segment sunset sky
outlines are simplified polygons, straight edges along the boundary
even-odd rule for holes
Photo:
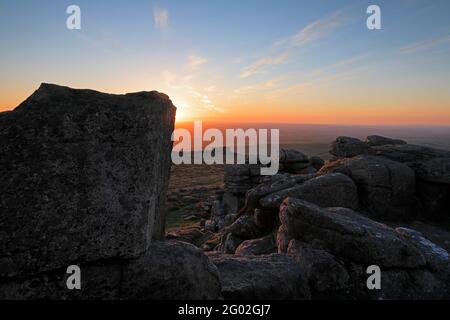
[[[157,90],[168,94],[178,109],[178,121],[197,119],[220,121],[363,124],[450,124],[450,0],[337,1],[193,0],[150,1],[126,0],[78,0],[66,1],[44,0],[0,0],[0,111],[12,109],[27,97],[43,82],[115,93]],[[74,3],[82,9],[82,30],[67,30],[66,25],[66,7]],[[380,5],[382,15],[382,30],[368,30],[366,26],[367,8],[371,4]]]

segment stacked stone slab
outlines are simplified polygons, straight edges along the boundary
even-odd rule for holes
[[[244,206],[247,192],[252,189],[263,183],[271,183],[274,181],[293,174],[313,174],[323,166],[324,162],[320,157],[309,157],[301,152],[293,149],[280,149],[279,154],[279,173],[274,177],[265,177],[260,175],[261,165],[241,164],[243,165],[229,165],[225,167],[224,184],[225,182],[225,193],[223,196],[223,201],[224,209],[229,213],[238,213]]]
[[[215,298],[219,284],[215,272],[194,248],[183,250],[180,243],[151,242],[164,236],[165,212],[164,207],[170,169],[171,137],[176,109],[166,95],[156,92],[144,92],[122,95],[111,95],[88,90],[77,90],[44,83],[38,90],[12,112],[0,113],[0,221],[0,298],[87,298],[134,298],[136,289],[142,298],[181,297],[168,289],[175,283],[185,280],[187,292],[193,292],[192,298]],[[159,284],[159,293],[151,287],[160,272],[164,272],[167,259],[179,259],[175,256],[183,257],[183,264],[189,264],[200,272],[196,277],[175,268],[165,284]],[[69,291],[65,285],[66,270],[69,265],[79,265],[82,270],[82,291]],[[126,279],[132,279],[144,287],[130,289]],[[201,281],[209,282],[208,287],[202,286]]]
[[[358,139],[349,137],[338,137],[331,145],[330,153],[336,157],[321,168],[319,174],[334,172],[340,172],[348,174],[357,184],[361,202],[360,206],[381,218],[393,220],[418,216],[440,220],[448,219],[450,203],[450,151],[409,144],[402,140],[388,138],[380,136],[369,136],[365,142]]]
[[[406,144],[402,145],[393,145],[379,146],[374,148],[377,155],[405,164],[415,172],[417,189],[417,194],[420,201],[420,213],[422,217],[430,218],[438,220],[447,220],[450,216],[450,151],[415,145]]]
[[[223,197],[223,202],[226,212],[235,214],[244,206],[245,196],[246,192],[252,188],[260,184],[262,178],[260,172],[260,165],[243,164],[241,165],[227,165],[225,168],[224,180],[225,190]]]
[[[279,158],[280,166],[280,171],[295,174],[302,174],[313,173],[317,170],[313,166],[308,156],[299,151],[291,149],[281,149]],[[315,165],[317,163],[318,157],[313,159]]]
[[[321,208],[308,202],[296,199],[289,198],[284,201],[280,211],[281,224],[278,234],[278,250],[296,257],[303,274],[308,280],[313,298],[336,297],[356,299],[442,299],[450,296],[450,257],[447,251],[425,238],[417,231],[406,228],[394,229],[365,217],[348,208]],[[381,290],[366,290],[367,267],[377,265],[381,270]]]

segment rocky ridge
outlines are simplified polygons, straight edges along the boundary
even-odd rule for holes
[[[439,299],[449,298],[450,262],[447,250],[450,233],[439,229],[440,238],[434,236],[437,228],[430,230],[426,224],[416,224],[428,234],[406,227],[418,220],[439,223],[448,221],[450,212],[448,182],[450,152],[421,146],[409,145],[405,141],[378,136],[370,136],[364,141],[348,137],[339,137],[331,145],[330,152],[334,157],[328,161],[312,158],[293,150],[280,150],[281,170],[276,176],[262,177],[255,174],[257,165],[230,166],[226,171],[224,193],[230,193],[227,198],[218,196],[210,210],[211,218],[204,222],[204,227],[215,235],[200,245],[218,267],[223,287],[223,295],[229,298],[268,298],[290,296],[302,299]],[[368,290],[366,286],[367,275],[366,268],[376,264],[382,271],[381,290]],[[440,240],[438,244],[426,239],[428,235]],[[286,166],[286,159],[292,159],[296,166]],[[258,281],[262,276],[268,281]],[[236,194],[229,190],[240,190]],[[274,265],[284,265],[280,269]]]

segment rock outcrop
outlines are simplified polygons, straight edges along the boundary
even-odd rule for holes
[[[259,200],[261,207],[272,207],[279,208],[284,199],[288,197],[293,197],[311,202],[321,206],[328,207],[336,206],[337,207],[345,207],[355,209],[358,207],[358,197],[357,188],[353,180],[346,175],[339,173],[334,173],[330,174],[327,174],[310,179],[302,183],[286,189],[272,193]]]
[[[377,135],[372,135],[367,137],[367,141],[366,142],[369,146],[373,147],[374,146],[396,145],[402,145],[407,143],[403,140],[397,139],[393,139]]]
[[[344,137],[339,137],[332,143],[330,153],[335,156],[339,158],[344,157],[352,157],[363,154],[371,153],[372,151],[369,145],[360,140],[356,138],[348,137]]]
[[[176,109],[166,95],[154,91],[119,95],[104,94],[90,90],[77,90],[44,83],[38,90],[12,112],[2,113],[0,117],[0,242],[0,297],[6,299],[66,298],[94,299],[150,297],[155,298],[217,298],[220,292],[220,285],[217,280],[217,272],[202,253],[179,242],[151,244],[153,240],[162,238],[165,233],[165,200],[170,170],[171,136],[173,130]],[[82,271],[82,290],[69,291],[65,285],[66,269],[71,265],[78,265]],[[184,284],[185,293],[175,292],[170,286]]]
[[[234,299],[286,297],[321,299],[443,299],[450,297],[450,260],[448,252],[441,245],[449,242],[447,234],[439,229],[446,241],[436,235],[435,229],[425,235],[409,227],[394,228],[389,226],[420,217],[431,218],[430,209],[439,210],[441,217],[449,207],[448,182],[448,158],[445,151],[407,145],[405,141],[370,135],[365,142],[352,138],[340,137],[333,143],[331,153],[336,157],[324,163],[315,159],[315,168],[311,159],[299,152],[282,152],[284,162],[289,159],[297,166],[295,170],[283,163],[281,172],[275,176],[260,178],[260,184],[247,190],[245,194],[245,203],[240,210],[234,223],[219,230],[221,241],[209,255],[218,268],[223,287],[221,292],[225,298]],[[368,266],[375,266],[381,269],[381,290],[369,290],[367,284]],[[439,241],[439,245],[430,240],[429,235]],[[313,166],[314,171],[301,171]]]
[[[449,218],[450,196],[449,169],[450,167],[450,151],[409,144],[392,145],[374,146],[375,155],[384,157],[396,162],[409,166],[415,172],[417,197],[420,202],[418,206],[420,217],[437,220],[444,220]]]
[[[450,259],[447,251],[433,243],[414,230],[403,228],[394,229],[360,215],[352,210],[344,208],[321,208],[305,201],[287,198],[283,204],[280,214],[281,225],[278,236],[279,251],[287,253],[294,256],[309,284],[312,298],[384,299],[440,299],[450,296]],[[381,290],[370,291],[365,287],[367,276],[366,269],[373,265],[379,267],[382,272]]]
[[[310,203],[300,200],[289,198],[284,202],[280,212],[280,220],[286,234],[282,235],[289,242],[295,239],[310,243],[317,239],[321,243],[322,247],[331,253],[364,265],[370,265],[374,264],[381,267],[396,268],[416,268],[425,266],[426,261],[421,252],[414,246],[397,234],[395,230],[360,215],[349,209],[343,208],[328,208],[324,209]],[[280,245],[279,252],[287,252],[287,248]]]
[[[414,197],[415,193],[415,178],[414,171],[404,164],[390,160],[386,158],[368,155],[362,155],[351,158],[346,158],[331,162],[327,164],[320,170],[319,174],[339,173],[344,174],[352,179],[355,183],[358,189],[359,199],[362,207],[380,217],[393,220],[407,217],[412,214],[415,201]]]

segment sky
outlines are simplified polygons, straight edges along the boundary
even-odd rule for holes
[[[123,0],[39,0],[0,0],[0,111],[12,110],[44,82],[114,93],[158,90],[168,94],[178,109],[177,121],[187,120],[337,124],[450,125],[450,0],[331,1],[270,0],[169,0],[165,1]],[[369,30],[366,25],[367,7],[373,3],[381,8],[381,30]],[[78,5],[81,10],[81,30],[69,30],[66,26],[68,5]]]

